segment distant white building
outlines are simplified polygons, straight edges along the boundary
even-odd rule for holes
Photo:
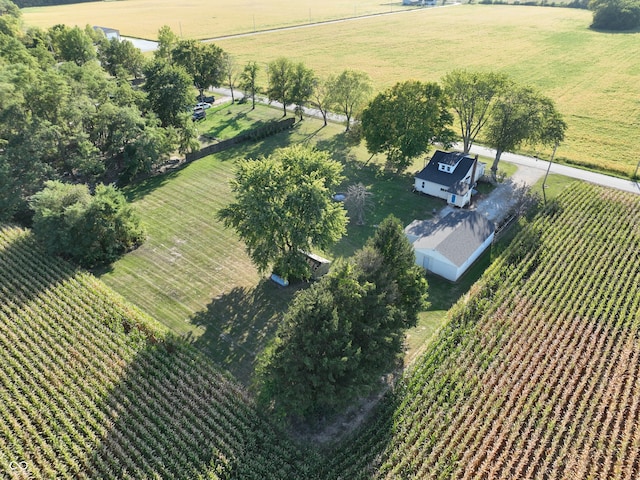
[[[120,35],[119,30],[118,30],[111,28],[106,27],[94,26],[93,29],[97,31],[99,30],[103,32],[108,40],[110,40],[114,38],[120,40]]]
[[[459,152],[446,152],[437,150],[426,167],[415,176],[414,190],[443,199],[452,205],[463,207],[470,203],[472,192],[478,180],[484,173],[486,164],[478,161],[476,157],[472,157]]]
[[[495,225],[484,216],[474,211],[462,210],[453,212],[438,221],[425,221],[415,220],[404,229],[405,234],[413,246],[416,259],[416,264],[431,272],[451,281],[457,281],[491,244],[494,237]]]

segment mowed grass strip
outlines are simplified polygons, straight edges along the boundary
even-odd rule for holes
[[[344,18],[406,10],[414,7],[401,6],[401,2],[380,2],[373,0],[351,0],[347,2],[340,0],[290,2],[283,0],[257,0],[234,2],[195,0],[187,3],[168,0],[128,0],[117,2],[94,2],[46,7],[36,7],[24,9],[23,14],[27,24],[47,28],[56,24],[79,25],[100,25],[118,29],[124,35],[148,39],[157,39],[158,29],[163,25],[169,25],[180,37],[202,39],[221,36]]]

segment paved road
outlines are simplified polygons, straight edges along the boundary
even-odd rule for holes
[[[640,194],[640,184],[634,181],[623,179],[555,163],[551,163],[550,173],[558,174],[600,185],[637,194]],[[549,162],[531,157],[506,152],[501,155],[501,161],[505,161],[521,166],[527,167],[544,172],[549,168]],[[495,157],[495,150],[475,144],[471,149],[471,153],[493,158]],[[462,149],[461,144],[458,149]]]

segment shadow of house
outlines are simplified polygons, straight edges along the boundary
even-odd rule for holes
[[[485,217],[477,212],[461,210],[450,213],[438,221],[427,221],[415,220],[405,228],[405,233],[414,248],[416,259],[416,264],[433,273],[452,281],[457,281],[485,250],[491,246],[495,231],[495,225]]]

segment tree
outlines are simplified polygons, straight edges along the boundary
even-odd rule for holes
[[[192,102],[191,97],[191,87],[193,80],[184,68],[178,65],[171,65],[163,61],[156,60],[147,65],[145,72],[146,81],[143,88],[147,93],[147,98],[152,111],[157,115],[164,127],[171,126],[180,127],[183,123],[183,116],[188,116],[187,109]]]
[[[507,81],[507,77],[502,74],[491,72],[485,73],[461,69],[450,71],[443,79],[443,85],[450,104],[458,116],[460,129],[464,147],[464,154],[468,153],[478,134],[489,118],[492,106],[502,91]]]
[[[257,90],[257,76],[259,71],[259,67],[256,61],[249,61],[245,66],[240,76],[240,88],[244,91],[245,95],[251,96],[252,102],[252,109],[255,109],[255,101]]]
[[[425,83],[418,81],[406,81],[395,85],[391,88],[377,95],[365,109],[362,114],[362,129],[368,151],[372,154],[385,152],[387,156],[387,165],[402,173],[411,163],[413,158],[426,152],[430,144],[438,143],[450,144],[453,139],[453,132],[447,127],[452,121],[445,95],[441,87],[435,83]]]
[[[362,390],[360,370],[360,351],[352,344],[353,328],[350,317],[344,313],[360,310],[359,301],[373,286],[360,284],[355,267],[352,263],[344,263],[308,289],[302,291],[295,297],[278,328],[275,342],[267,348],[260,359],[257,373],[260,391],[259,400],[264,404],[274,402],[276,410],[283,416],[309,418],[334,411],[342,407]]]
[[[126,201],[123,194],[111,186],[97,185],[94,196],[90,194],[87,186],[79,184],[65,184],[58,181],[46,182],[45,188],[33,196],[30,203],[34,211],[33,232],[49,253],[63,256],[77,262],[85,268],[112,262],[120,255],[140,244],[145,236],[137,217]]]
[[[399,295],[394,303],[403,313],[399,326],[406,328],[415,326],[418,313],[427,307],[426,298],[428,286],[423,274],[423,270],[415,264],[415,253],[413,247],[406,237],[400,220],[391,214],[381,222],[373,238],[368,242],[368,246],[374,249],[382,255],[384,264],[389,273],[391,281],[397,284]]]
[[[57,58],[62,61],[74,62],[78,65],[82,65],[95,58],[96,58],[96,50],[93,44],[93,39],[83,30],[76,26],[71,28],[63,25],[57,25],[50,28],[50,32],[53,44],[53,48]]]
[[[123,75],[129,75],[137,78],[141,75],[144,62],[144,58],[141,51],[137,48],[129,41],[114,38],[103,41],[98,50],[98,57],[104,69],[111,75],[117,77],[122,77]]]
[[[180,65],[192,76],[194,86],[199,90],[200,98],[204,97],[204,90],[211,86],[217,87],[221,85],[225,78],[225,52],[219,47],[212,43],[204,43],[194,40],[179,40],[174,47],[171,53],[173,61],[178,65]]]
[[[330,105],[346,117],[346,131],[349,131],[352,118],[359,110],[365,106],[371,94],[372,90],[371,82],[369,77],[365,72],[350,70],[346,70],[336,76],[330,76],[327,82],[328,88],[330,92]]]
[[[344,203],[349,215],[350,219],[355,221],[357,225],[365,225],[365,213],[371,206],[370,198],[372,195],[362,183],[350,185],[347,189]]]
[[[326,248],[341,238],[346,228],[346,214],[341,204],[332,201],[331,195],[335,188],[342,180],[342,164],[331,159],[328,153],[299,146],[293,146],[278,150],[268,157],[260,160],[245,160],[240,163],[231,189],[236,193],[236,200],[218,213],[218,217],[228,227],[233,227],[245,243],[248,253],[260,272],[265,272],[271,265],[276,273],[284,278],[310,278],[310,270],[301,251],[310,251],[314,248]]]
[[[235,103],[234,91],[238,78],[237,66],[235,60],[233,56],[225,52],[223,56],[222,64],[226,83],[231,92],[232,104]]]
[[[154,52],[154,59],[163,60],[170,63],[172,59],[171,54],[178,41],[178,37],[171,29],[168,25],[163,25],[158,32],[158,44],[157,48]]]
[[[338,263],[327,276],[296,296],[278,329],[275,340],[260,359],[258,371],[259,396],[260,402],[272,404],[281,414],[310,420],[339,409],[356,396],[371,391],[378,383],[381,374],[393,370],[403,349],[405,329],[416,324],[418,312],[425,307],[427,285],[420,268],[414,264],[413,248],[405,237],[399,221],[391,217],[384,220],[375,236],[348,261]]]
[[[268,80],[267,95],[270,101],[276,101],[281,103],[283,107],[283,117],[287,115],[286,107],[294,101],[293,95],[294,91],[294,72],[295,66],[291,61],[284,57],[280,57],[268,64],[267,70]]]
[[[552,101],[531,87],[523,87],[510,82],[496,102],[490,119],[487,123],[487,129],[485,134],[487,144],[496,149],[496,155],[491,169],[494,180],[497,175],[498,164],[502,153],[516,148],[525,142],[532,144],[541,143],[552,143],[563,138],[566,125],[562,120]]]
[[[296,106],[296,111],[299,115],[301,121],[303,117],[304,106],[312,96],[317,80],[312,69],[308,68],[302,63],[297,63],[294,67],[293,72],[292,101]]]
[[[593,21],[590,27],[596,29],[619,31],[633,30],[640,27],[640,0],[590,0],[589,7],[593,12]]]
[[[326,80],[317,80],[311,98],[311,105],[321,113],[324,122],[324,126],[327,126],[327,121],[331,99],[331,92]]]

